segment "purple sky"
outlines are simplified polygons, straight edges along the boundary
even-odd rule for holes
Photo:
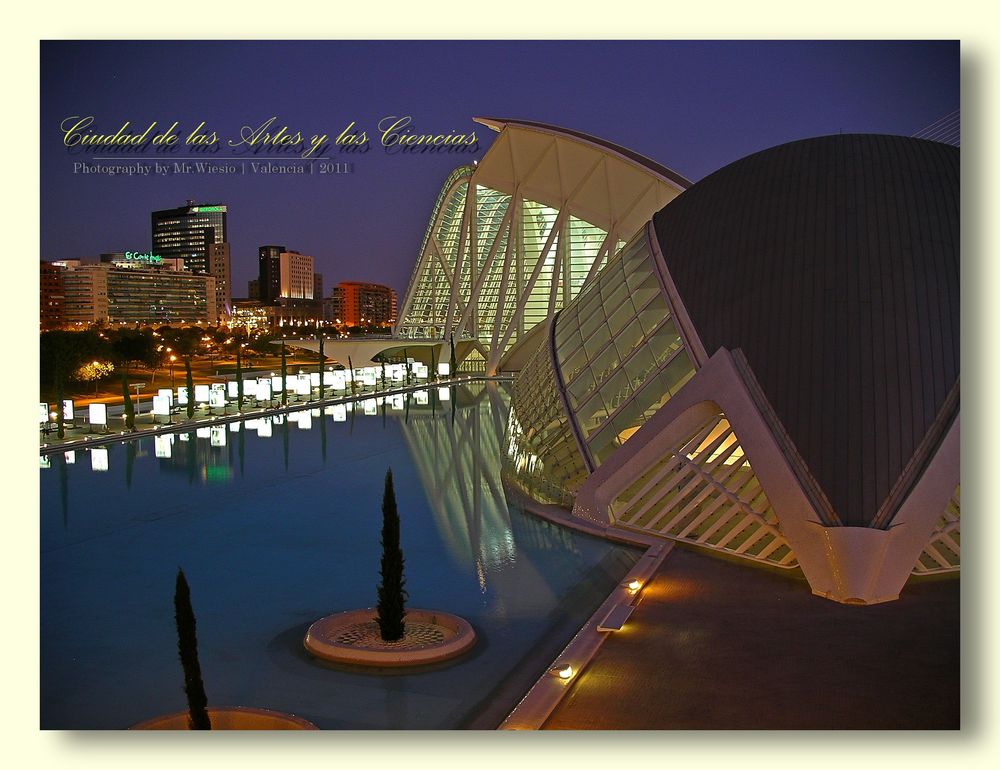
[[[149,211],[182,205],[186,199],[228,204],[235,296],[245,296],[247,280],[257,276],[256,246],[279,243],[313,256],[328,288],[342,280],[374,281],[394,286],[403,295],[438,188],[453,167],[481,156],[496,134],[470,120],[482,115],[543,121],[583,131],[638,151],[695,181],[743,155],[791,140],[843,131],[910,135],[959,107],[959,45],[955,42],[297,42],[43,42],[41,46],[41,258],[48,260],[150,248]],[[177,120],[182,138],[203,119],[225,139],[238,137],[241,126],[275,117],[294,132],[338,134],[352,119],[374,139],[367,154],[350,156],[355,173],[341,176],[219,176],[113,177],[73,174],[73,163],[96,154],[72,154],[63,146],[60,122],[71,115],[94,115],[96,132],[114,133],[126,119],[143,128],[155,119],[163,128]],[[420,133],[475,132],[481,139],[477,154],[387,154],[377,142],[376,124],[385,115],[411,115]],[[150,148],[142,156],[122,156],[122,161],[158,159]],[[229,161],[232,151],[225,147],[211,158]]]

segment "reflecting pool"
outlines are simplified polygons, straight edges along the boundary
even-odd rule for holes
[[[389,399],[315,409],[50,456],[41,468],[41,727],[46,728],[122,728],[156,715],[186,707],[172,610],[176,568],[183,567],[191,588],[205,689],[211,706],[246,705],[292,712],[326,729],[430,729],[496,726],[630,568],[640,552],[563,529],[507,505],[499,475],[508,397],[503,384],[476,382]],[[391,466],[399,505],[409,605],[457,613],[471,622],[480,640],[472,652],[452,664],[415,673],[383,673],[343,669],[314,661],[301,646],[308,624],[332,612],[374,605],[378,578],[383,477]]]

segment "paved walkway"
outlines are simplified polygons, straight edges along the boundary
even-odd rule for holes
[[[642,600],[623,630],[611,635],[545,725],[545,729],[907,729],[957,729],[959,725],[959,581],[955,578],[909,584],[898,601],[866,607],[846,606],[812,596],[804,581],[676,548],[644,591]]]

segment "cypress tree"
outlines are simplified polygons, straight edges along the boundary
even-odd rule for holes
[[[127,369],[122,373],[122,386],[124,409],[125,426],[126,430],[135,431],[135,412],[128,388]]]
[[[435,353],[435,349],[433,345],[430,350],[431,363],[430,364],[430,378],[432,381],[436,381],[438,377],[436,364]]]
[[[56,399],[57,421],[57,434],[60,439],[65,438],[65,423],[63,401],[65,397],[62,376],[58,375],[56,382]]]
[[[193,418],[195,409],[194,396],[194,387],[190,356],[185,356],[185,382],[187,393],[187,415],[189,419]]]
[[[319,399],[323,401],[325,392],[324,377],[324,363],[325,359],[324,352],[324,335],[320,331],[319,336]]]
[[[351,382],[351,389],[352,397],[356,392],[356,384],[355,380],[353,364],[350,355],[348,357],[348,370]]]
[[[242,345],[240,339],[237,337],[236,362],[237,396],[238,411],[242,411],[244,398],[242,370],[242,360],[241,351]]]
[[[284,340],[282,340],[281,347],[281,371],[282,389],[281,402],[283,406],[287,405],[287,365],[286,350]]]
[[[211,724],[207,711],[207,699],[202,681],[197,649],[196,622],[190,599],[190,591],[182,569],[178,569],[174,600],[179,652],[185,679],[185,692],[187,696],[189,710],[188,725],[190,730],[211,730]]]
[[[456,375],[457,366],[456,361],[456,356],[454,340],[454,336],[453,333],[450,337],[450,376],[453,377]]]
[[[405,601],[407,597],[403,572],[404,558],[399,542],[400,526],[391,471],[391,467],[386,474],[382,506],[383,520],[381,536],[382,551],[380,575],[381,581],[378,587],[378,600],[376,621],[379,625],[382,641],[393,641],[402,638],[404,631]]]

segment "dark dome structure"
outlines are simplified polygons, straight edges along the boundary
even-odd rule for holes
[[[653,217],[655,235],[676,291],[708,356],[720,348],[742,352],[769,405],[811,480],[813,501],[825,525],[886,528],[927,465],[959,410],[959,150],[953,146],[916,139],[879,135],[837,135],[788,143],[741,159],[698,182]]]

